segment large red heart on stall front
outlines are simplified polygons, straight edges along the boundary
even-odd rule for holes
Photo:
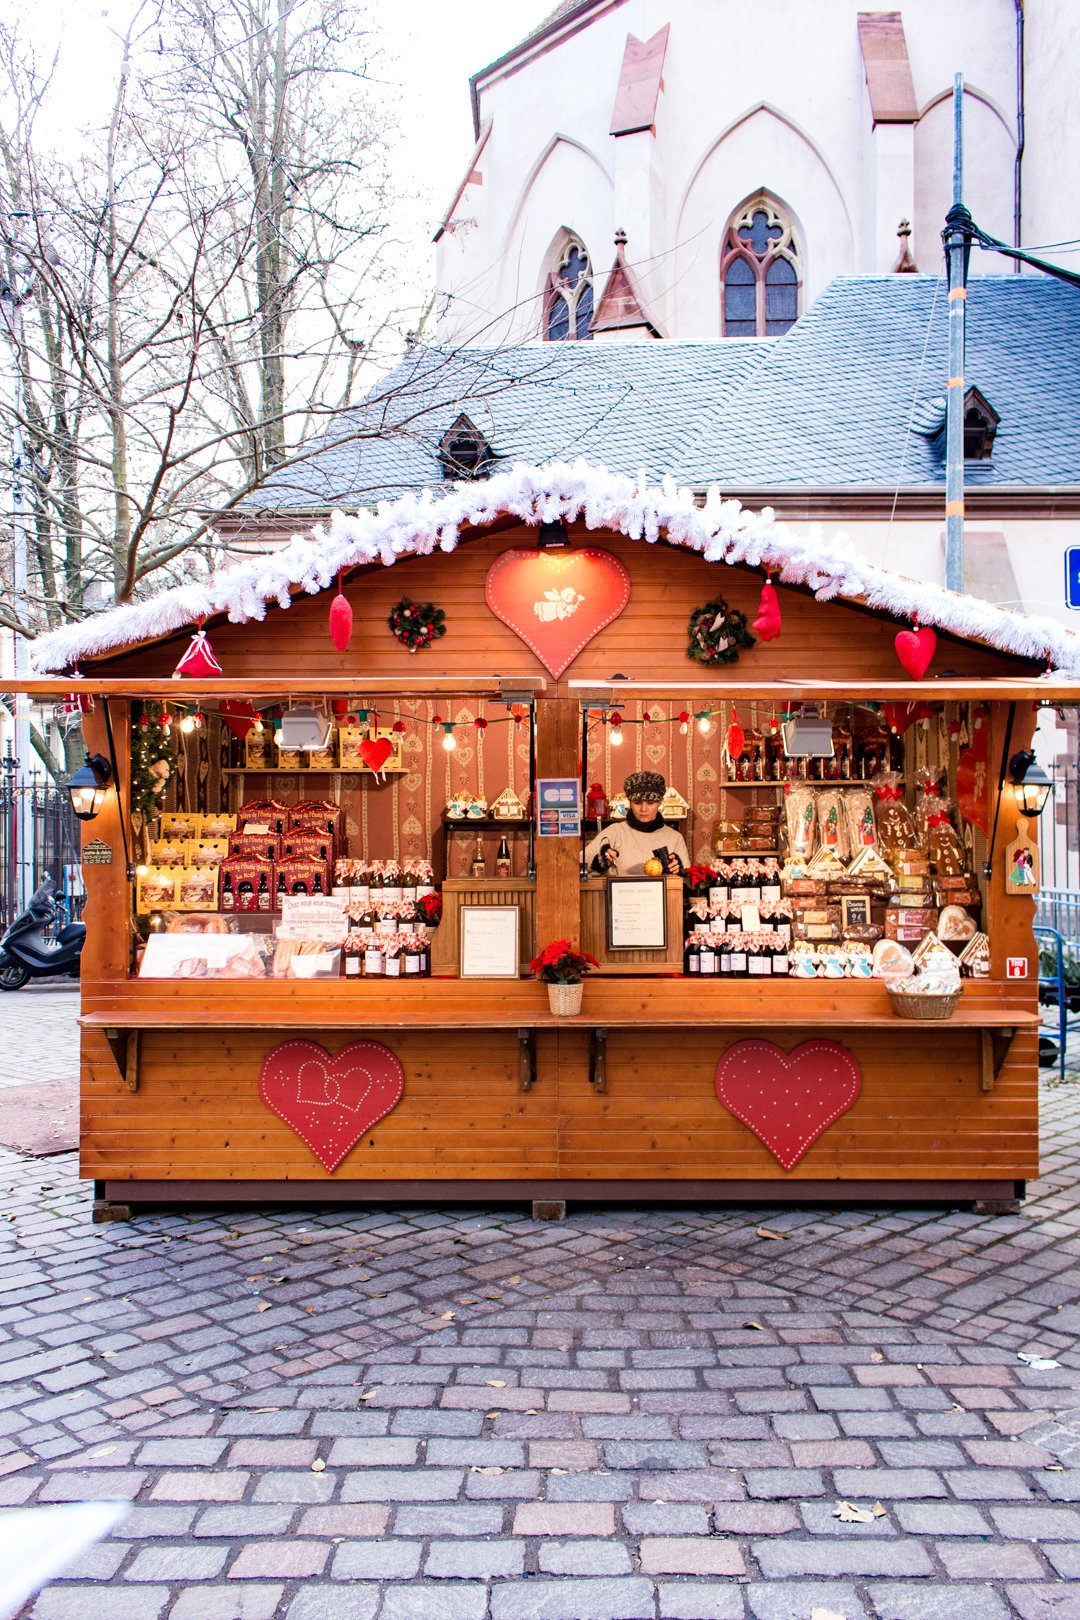
[[[855,1103],[861,1088],[861,1073],[853,1054],[838,1042],[814,1039],[800,1044],[789,1055],[769,1040],[749,1039],[731,1045],[716,1067],[716,1089],[719,1100],[759,1138],[787,1172],[791,1170],[825,1130]]]
[[[505,551],[488,570],[485,591],[488,606],[534,653],[556,680],[595,635],[624,611],[630,596],[629,576],[619,560],[607,552],[592,549],[559,551]]]
[[[297,1133],[331,1175],[359,1139],[397,1106],[404,1091],[404,1070],[390,1049],[373,1041],[351,1042],[333,1057],[319,1044],[306,1040],[289,1040],[272,1049],[263,1061],[260,1077],[260,1093],[266,1105]]]

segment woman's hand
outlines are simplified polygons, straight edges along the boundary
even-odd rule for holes
[[[605,863],[608,870],[614,872],[618,870],[618,854],[614,847],[608,845],[603,852]]]
[[[669,874],[677,876],[681,874],[682,870],[681,862],[676,854],[672,853],[668,856],[667,870]]]

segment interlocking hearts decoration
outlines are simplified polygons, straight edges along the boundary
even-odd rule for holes
[[[773,1042],[749,1038],[730,1047],[718,1063],[715,1083],[719,1101],[753,1132],[787,1172],[792,1170],[821,1134],[855,1103],[861,1088],[861,1071],[852,1053],[838,1042],[814,1039],[800,1044],[789,1055]]]
[[[486,575],[485,595],[489,609],[527,645],[556,680],[589,642],[624,611],[631,593],[628,573],[618,559],[605,551],[587,549],[562,551],[507,551],[497,558]]]
[[[933,628],[917,628],[901,631],[894,638],[895,649],[901,665],[914,680],[920,680],[924,677],[936,651],[937,639]]]
[[[359,752],[364,763],[374,772],[379,772],[393,750],[393,743],[389,738],[383,737],[372,740],[367,738],[360,743]]]
[[[281,1043],[266,1055],[260,1072],[260,1093],[264,1102],[303,1140],[330,1175],[364,1134],[396,1107],[404,1092],[404,1070],[395,1055],[382,1044],[366,1040],[349,1043],[333,1057],[317,1042],[295,1039]]]

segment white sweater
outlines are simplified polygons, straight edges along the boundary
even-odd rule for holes
[[[608,825],[590,841],[585,850],[586,865],[591,869],[592,863],[604,844],[609,845],[618,855],[617,872],[623,875],[639,874],[643,872],[645,861],[652,857],[655,850],[666,848],[668,854],[676,854],[684,869],[690,865],[690,855],[683,835],[666,823],[660,822],[654,828],[647,831],[639,831],[624,820],[616,820]]]

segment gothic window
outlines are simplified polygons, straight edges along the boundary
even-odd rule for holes
[[[549,276],[545,299],[544,336],[548,341],[587,340],[591,338],[590,325],[593,314],[593,278],[587,251],[579,240],[570,237],[563,248],[555,267]]]
[[[799,251],[789,220],[773,200],[763,193],[744,206],[729,220],[724,236],[721,257],[722,307],[722,335],[736,337],[783,335],[797,319],[801,284]]]

